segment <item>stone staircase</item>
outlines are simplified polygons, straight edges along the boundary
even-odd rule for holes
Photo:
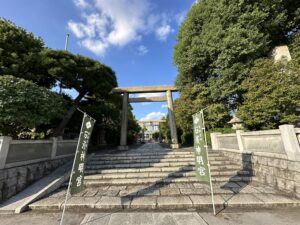
[[[67,209],[78,210],[96,211],[107,210],[150,210],[163,210],[178,209],[182,210],[191,209],[210,209],[211,205],[210,188],[209,184],[199,182],[195,177],[194,166],[194,155],[192,148],[186,149],[172,150],[160,147],[156,145],[154,148],[144,148],[123,152],[99,153],[90,157],[86,165],[85,190],[71,197],[67,204]],[[242,166],[217,152],[209,151],[209,157],[211,168],[211,172],[216,206],[220,208],[227,207],[264,207],[285,206],[298,206],[300,201],[292,200],[269,187],[254,182],[251,171],[243,170]],[[58,190],[44,198],[29,205],[29,209],[50,211],[57,210],[62,210],[67,184],[65,184]]]
[[[88,187],[95,187],[101,185],[144,185],[166,183],[191,183],[198,182],[195,176],[194,167],[194,153],[191,151],[165,151],[164,152],[160,151],[155,151],[148,153],[134,153],[114,154],[96,155],[88,161],[86,168],[85,185]],[[240,181],[250,181],[249,171],[241,170],[240,166],[232,162],[227,158],[217,153],[209,153],[211,167],[212,179],[213,182]]]

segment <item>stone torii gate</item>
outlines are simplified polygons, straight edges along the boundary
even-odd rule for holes
[[[149,120],[147,121],[138,121],[138,123],[142,128],[142,138],[144,142],[145,134],[144,130],[146,126],[147,125],[158,126],[159,138],[160,143],[162,140],[161,126],[159,125],[163,122],[166,122],[166,120]]]
[[[179,89],[174,86],[144,86],[142,87],[131,87],[121,88],[123,87],[113,89],[113,92],[116,93],[123,94],[122,116],[121,127],[121,134],[119,150],[128,150],[127,141],[128,115],[128,103],[153,102],[161,102],[168,101],[168,110],[170,127],[172,143],[171,144],[171,148],[179,148],[179,146],[177,134],[174,114],[173,109],[173,101],[172,92],[177,92]],[[129,98],[130,94],[158,93],[162,93],[166,93],[166,96],[149,97]]]

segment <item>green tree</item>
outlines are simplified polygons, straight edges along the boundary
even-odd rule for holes
[[[300,101],[300,64],[292,61],[287,63],[286,61],[274,63],[271,59],[261,59],[256,61],[255,65],[250,72],[250,76],[243,82],[242,87],[245,92],[244,96],[244,103],[239,107],[238,116],[242,119],[249,129],[267,129],[276,128],[281,124],[287,124],[285,123],[295,124],[300,121],[299,115]]]
[[[41,38],[36,38],[33,34],[28,32],[22,28],[17,26],[13,23],[0,17],[0,76],[8,74],[26,79],[34,82],[41,86],[49,87],[54,84],[55,80],[41,67],[41,58],[40,53],[44,47],[44,44]]]
[[[189,13],[186,19],[180,28],[174,54],[174,61],[178,68],[179,73],[177,79],[177,84],[183,90],[187,84],[198,83],[205,83],[211,87],[210,90],[214,101],[223,101],[230,106],[231,110],[235,110],[238,103],[242,102],[240,85],[247,76],[256,59],[267,55],[274,46],[288,43],[291,36],[299,29],[300,19],[299,15],[300,9],[300,1],[280,0],[277,1],[269,0],[202,0],[194,4]]]
[[[134,142],[138,135],[141,130],[141,128],[132,112],[132,108],[130,105],[128,113],[128,136],[127,140],[129,144]]]
[[[293,60],[298,61],[296,62],[300,63],[300,31],[297,32],[297,33],[292,36],[290,40],[289,47],[291,52],[291,56]]]
[[[160,139],[159,138],[159,132],[155,132],[152,134],[152,138],[156,140]]]
[[[188,85],[186,89],[181,92],[180,98],[176,99],[174,105],[174,109],[177,127],[182,131],[181,139],[184,144],[191,144],[192,141],[193,131],[192,115],[196,113],[205,108],[205,124],[207,129],[211,129],[219,127],[223,127],[230,118],[228,106],[222,102],[213,101],[213,97],[210,88],[202,84]]]
[[[165,120],[165,122],[162,122],[160,123],[160,127],[163,139],[165,139],[165,142],[168,143],[171,141],[171,136],[169,124],[169,118],[167,114],[167,117],[162,117],[161,121],[162,120]]]
[[[59,95],[50,91],[44,87],[40,87],[30,81],[8,75],[0,76],[0,133],[3,135],[8,135],[16,137],[21,131],[31,129],[43,124],[49,124],[54,119],[61,118],[64,112],[65,102],[63,98]]]
[[[72,89],[76,90],[78,94],[69,110],[55,131],[53,136],[60,136],[76,110],[78,108],[79,104],[84,97],[89,96],[102,99],[106,99],[112,89],[117,86],[117,83],[114,71],[108,67],[95,60],[79,55],[75,55],[66,51],[65,51],[47,49],[43,51],[42,56],[43,61],[42,63],[43,67],[47,68],[49,74],[61,82],[63,88]]]

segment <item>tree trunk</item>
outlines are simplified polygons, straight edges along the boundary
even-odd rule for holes
[[[55,131],[53,135],[55,137],[62,136],[64,130],[66,126],[69,122],[77,108],[82,98],[85,96],[86,92],[81,92],[83,93],[79,93],[79,94],[74,101],[73,105],[70,108],[67,113],[58,126]]]

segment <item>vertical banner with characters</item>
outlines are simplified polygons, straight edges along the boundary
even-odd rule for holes
[[[96,120],[89,116],[78,108],[77,110],[83,113],[84,115],[80,132],[79,140],[78,141],[72,168],[68,187],[64,204],[63,205],[63,210],[61,219],[60,224],[61,225],[63,224],[64,214],[65,214],[66,204],[68,200],[69,195],[73,195],[77,193],[82,191],[84,188],[84,173],[86,158],[89,142],[92,132]]]
[[[84,171],[87,151],[89,142],[94,125],[95,121],[94,119],[90,117],[86,114],[84,114],[81,130],[75,156],[74,163],[74,167],[72,173],[70,190],[70,194],[72,195],[82,191],[84,187],[83,185],[84,177]]]
[[[194,138],[195,161],[195,165],[196,175],[199,180],[200,181],[209,183],[210,181],[210,175],[208,165],[208,159],[205,140],[204,131],[203,120],[202,115],[202,111],[193,115]]]
[[[206,137],[205,125],[204,118],[204,114],[202,109],[201,111],[193,115],[194,140],[195,162],[195,168],[196,176],[200,182],[208,183],[210,184],[212,200],[213,209],[214,215],[216,215],[214,201],[213,190],[210,171],[210,166],[208,156],[208,147]]]

